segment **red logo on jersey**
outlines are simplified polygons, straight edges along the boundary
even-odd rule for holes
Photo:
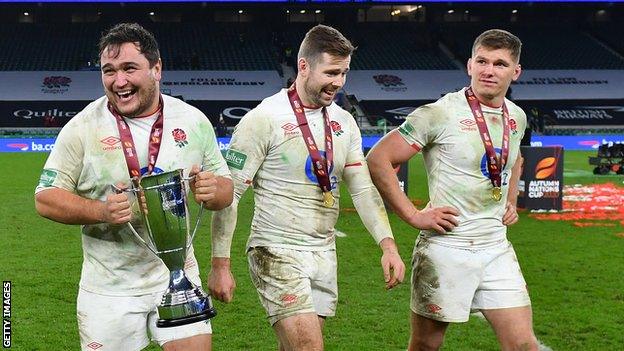
[[[100,140],[101,143],[105,145],[102,149],[102,150],[107,151],[119,149],[121,149],[121,142],[119,138],[114,136],[109,136]]]
[[[475,131],[477,130],[476,123],[474,120],[475,119],[465,119],[458,122],[461,124],[460,129],[463,131]]]
[[[300,130],[298,130],[299,126],[296,124],[291,123],[287,123],[281,126],[281,127],[284,131],[284,136],[291,136],[300,135]]]
[[[183,129],[177,128],[172,131],[172,134],[175,142],[177,146],[181,148],[187,145],[188,143],[186,134]]]
[[[517,127],[517,123],[514,119],[510,119],[509,122],[509,124],[512,134],[515,135],[518,133]]]
[[[109,146],[111,146],[116,144],[121,141],[120,140],[119,138],[113,136],[109,136],[105,138],[100,140],[103,143]]]
[[[336,121],[331,121],[330,124],[331,128],[334,133],[334,135],[339,136],[344,132],[342,129],[340,124]]]

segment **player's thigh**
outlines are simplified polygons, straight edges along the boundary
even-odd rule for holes
[[[330,250],[326,251],[320,251],[310,252],[314,263],[309,266],[311,275],[311,290],[312,298],[315,310],[319,316],[326,317],[331,317],[335,315],[336,311],[338,297],[337,274],[337,259],[335,250]]]
[[[209,351],[212,349],[211,345],[212,341],[211,334],[203,334],[181,339],[175,340],[164,343],[162,347],[164,351]]]
[[[410,307],[413,312],[424,317],[443,322],[464,322],[468,320],[471,308],[471,303],[476,289],[480,282],[481,268],[478,256],[473,251],[449,247],[433,243],[420,238],[413,252],[411,286],[411,298]]]
[[[482,280],[475,294],[472,305],[474,309],[496,309],[529,306],[530,300],[525,280],[511,243],[505,241],[496,247],[487,250],[488,259],[484,264]]]
[[[151,307],[152,297],[148,295],[133,297],[107,296],[93,293],[80,289],[78,294],[77,307],[77,313],[81,346],[82,350],[96,350],[100,351],[111,350],[140,350],[149,344],[147,329],[147,316]]]
[[[279,320],[298,314],[309,313],[316,313],[313,301],[310,275],[307,266],[310,260],[309,253],[288,249],[269,247],[254,247],[249,250],[248,257],[250,275],[253,283],[256,288],[261,303],[265,309],[269,320],[272,325]]]

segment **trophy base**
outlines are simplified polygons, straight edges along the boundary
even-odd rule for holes
[[[166,328],[184,325],[193,323],[205,320],[208,320],[212,318],[217,314],[215,308],[210,309],[202,312],[195,315],[174,319],[167,320],[165,319],[159,319],[156,324],[158,328]]]
[[[173,327],[192,323],[213,318],[217,314],[216,310],[212,304],[211,297],[204,292],[200,287],[196,286],[188,280],[182,271],[175,271],[171,273],[179,275],[178,284],[178,290],[172,286],[164,293],[160,305],[157,307],[159,318],[157,322],[157,327]]]

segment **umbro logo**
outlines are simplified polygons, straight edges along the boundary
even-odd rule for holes
[[[299,127],[298,126],[292,123],[287,123],[283,125],[280,127],[286,131],[291,131]]]
[[[120,139],[116,137],[112,136],[109,136],[99,141],[109,146],[111,146],[121,141],[120,140]]]
[[[99,343],[95,342],[92,342],[86,345],[89,349],[96,350],[102,347],[103,345]]]
[[[475,131],[477,130],[476,126],[477,124],[474,119],[464,119],[459,122],[461,124],[460,129],[463,131]]]
[[[102,149],[102,150],[106,151],[110,150],[121,149],[120,141],[119,137],[109,136],[100,140],[101,143],[105,145]]]
[[[297,129],[300,127],[296,124],[288,122],[280,127],[284,130],[284,136],[291,136],[300,135],[301,131]]]

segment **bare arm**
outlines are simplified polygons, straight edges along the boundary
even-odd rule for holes
[[[508,226],[514,224],[518,221],[519,217],[517,211],[518,185],[522,170],[523,160],[520,152],[516,161],[511,171],[511,174],[509,184],[507,202],[505,206],[505,213],[502,220],[503,224]]]
[[[442,234],[453,229],[457,224],[455,216],[460,215],[458,211],[451,207],[427,208],[420,211],[416,208],[400,188],[394,168],[407,161],[419,151],[405,142],[398,130],[394,130],[381,139],[368,154],[367,160],[373,182],[379,191],[382,197],[392,208],[399,217],[412,226],[419,229],[432,229]]]
[[[119,194],[112,194],[108,196],[106,201],[87,199],[63,189],[57,188],[50,188],[39,192],[35,196],[35,206],[38,213],[44,217],[60,223],[69,224],[82,224],[80,225],[103,223],[121,224],[129,221],[131,217],[131,210],[127,195],[125,193]]]
[[[397,215],[406,222],[417,210],[400,188],[397,176],[394,170],[395,167],[407,161],[419,151],[406,143],[397,130],[393,130],[380,140],[370,151],[367,156],[367,161],[373,182],[384,200],[390,205]]]
[[[508,195],[507,200],[516,207],[518,195],[518,186],[522,171],[523,162],[524,160],[520,153],[519,153],[515,163],[511,171],[511,173],[508,191]]]

